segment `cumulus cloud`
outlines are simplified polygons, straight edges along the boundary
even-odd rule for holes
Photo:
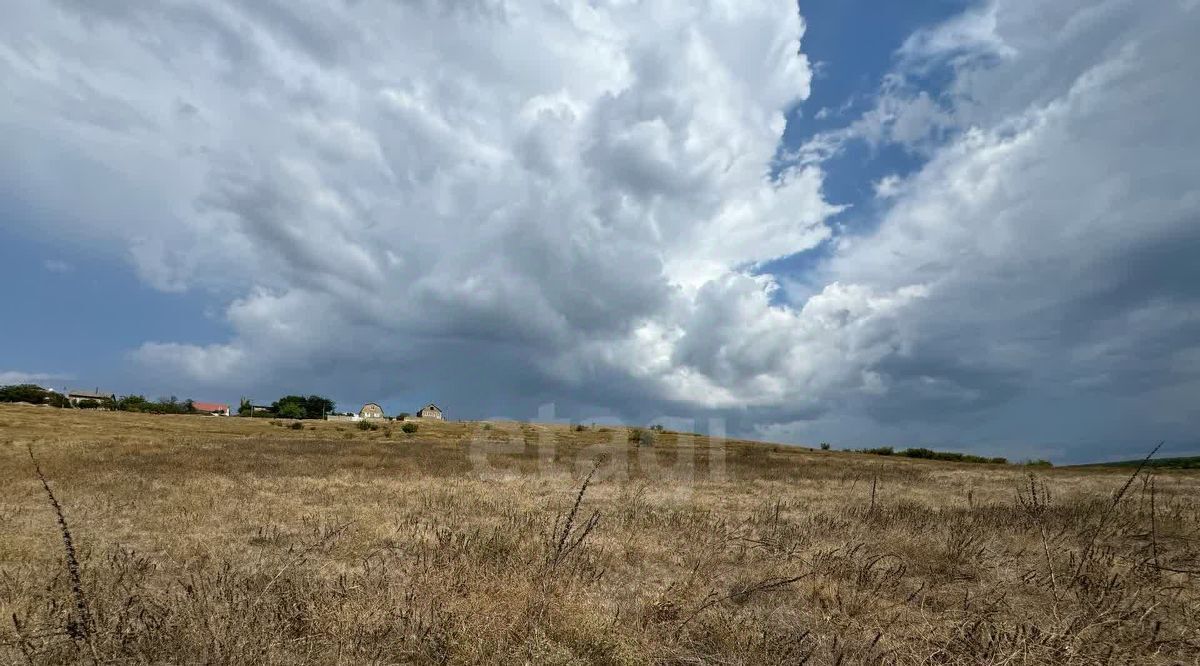
[[[1188,84],[1187,47],[1200,33],[1197,11],[1166,4],[1151,12],[1120,1],[1055,7],[1059,25],[1043,25],[1048,16],[1023,2],[998,2],[988,14],[986,40],[957,19],[920,37],[926,55],[972,47],[996,51],[996,44],[1020,44],[1002,51],[1006,60],[962,69],[952,88],[952,104],[962,129],[896,192],[885,180],[892,203],[871,233],[839,238],[836,251],[813,280],[866,286],[883,293],[922,283],[928,295],[905,310],[904,321],[912,330],[909,348],[875,365],[888,400],[855,405],[871,424],[920,420],[927,436],[939,436],[932,423],[952,425],[957,436],[1017,448],[1017,438],[1037,431],[1044,442],[1060,434],[1074,454],[1132,445],[1150,431],[1194,445],[1195,410],[1170,411],[1193,396],[1197,375],[1178,359],[1194,354],[1200,330],[1200,277],[1194,259],[1200,240],[1200,169],[1192,154],[1199,123],[1189,110],[1199,99]],[[1177,416],[1171,425],[1152,416],[1165,410]]]
[[[39,164],[35,152],[70,153],[78,205],[45,221],[66,231],[86,218],[86,234],[124,246],[141,279],[163,291],[205,288],[229,295],[230,341],[202,347],[182,341],[150,341],[133,355],[147,368],[216,383],[279,374],[335,360],[349,377],[408,368],[470,340],[473,359],[507,355],[551,381],[582,387],[599,375],[625,376],[662,395],[713,403],[697,392],[719,384],[693,350],[703,333],[687,326],[740,278],[761,296],[737,293],[738,317],[797,317],[762,297],[771,286],[746,277],[756,265],[814,247],[830,236],[825,220],[839,209],[823,199],[819,167],[779,167],[774,161],[788,111],[807,96],[812,71],[799,46],[805,25],[792,3],[599,3],[583,6],[528,3],[353,3],[336,12],[322,3],[185,3],[119,8],[62,0],[52,7],[22,7],[6,25],[0,58],[16,102],[1,112],[5,125],[34,128],[15,144],[10,165],[24,159],[35,167],[6,172],[6,186],[49,199],[51,159]],[[670,359],[695,359],[696,368],[677,368]],[[658,344],[689,346],[659,355]]]
[[[716,410],[775,435],[808,438],[816,427],[853,437],[957,433],[973,444],[1018,447],[1020,433],[1038,432],[1043,442],[1114,433],[1112,417],[1072,429],[1053,420],[1098,404],[1130,416],[1125,431],[1150,419],[1184,428],[1162,412],[1195,382],[1197,205],[1197,167],[1184,138],[1198,136],[1188,51],[1198,34],[1196,9],[1187,5],[999,0],[912,35],[867,113],[793,151],[779,151],[788,113],[808,96],[812,68],[801,50],[804,23],[792,2],[517,3],[513,2],[177,2],[137,5],[60,1],[12,7],[0,32],[0,67],[8,101],[0,110],[8,145],[0,163],[0,193],[43,212],[46,232],[122,248],[144,281],[165,292],[202,289],[224,298],[231,337],[217,344],[152,339],[132,354],[145,370],[234,390],[318,384],[353,397],[389,396],[417,388],[474,411],[512,408],[514,395],[642,416],[646,410]],[[916,172],[875,184],[880,216],[866,233],[836,235],[826,222],[843,208],[821,193],[827,161],[851,141],[904,146],[926,163]],[[821,247],[823,260],[800,274],[770,274],[772,262]]]

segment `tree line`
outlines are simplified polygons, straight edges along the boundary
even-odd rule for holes
[[[0,402],[19,402],[63,408],[70,407],[157,414],[192,414],[203,413],[196,410],[192,398],[181,400],[174,396],[150,400],[143,395],[133,394],[114,399],[82,400],[72,405],[63,394],[30,384],[0,386]],[[322,419],[328,414],[334,413],[335,405],[334,401],[318,395],[301,396],[289,395],[276,400],[268,407],[255,409],[248,400],[243,397],[237,411],[238,416],[301,419]]]

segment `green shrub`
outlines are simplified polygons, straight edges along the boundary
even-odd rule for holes
[[[412,434],[417,432],[419,428],[416,423],[408,422],[402,423],[401,429],[404,433],[408,434]]]
[[[630,431],[629,441],[639,446],[649,447],[654,445],[656,440],[655,432],[650,430],[634,429]]]
[[[885,446],[881,447],[862,449],[858,452],[863,453],[877,455],[890,456],[894,454],[894,449],[890,446]]]
[[[831,445],[827,442],[822,442],[819,446],[822,451],[828,451],[831,449]]]
[[[366,431],[374,431],[378,430],[380,426],[378,424],[368,420],[361,420],[357,422],[356,426],[359,430]]]
[[[898,455],[913,458],[956,462],[998,464],[1008,464],[1008,459],[1001,457],[986,457],[970,454],[966,454],[955,452],[941,452],[922,447],[904,449]]]
[[[279,417],[294,419],[301,419],[305,418],[306,414],[303,406],[294,402],[287,402],[280,405],[276,412]]]

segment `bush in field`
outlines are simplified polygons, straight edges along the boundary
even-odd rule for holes
[[[877,455],[890,456],[894,454],[894,449],[890,446],[885,446],[881,447],[862,449],[858,452],[863,453]]]
[[[404,433],[408,434],[412,434],[417,432],[419,428],[416,423],[408,422],[402,423],[401,429]]]
[[[830,450],[831,449],[831,445],[827,442],[823,442],[819,445],[821,450],[826,451]]]
[[[629,437],[629,441],[639,446],[649,447],[655,445],[655,432],[651,430],[644,430],[636,428],[630,431]]]
[[[301,422],[297,421],[294,421],[289,427],[294,430],[301,430],[305,427],[304,426]]]
[[[356,426],[359,430],[366,431],[374,431],[379,429],[379,425],[373,422],[366,420],[361,420],[357,422]]]

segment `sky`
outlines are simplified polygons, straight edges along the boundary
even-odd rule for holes
[[[1200,90],[1200,0],[1068,0],[780,1],[223,0],[122,3],[57,0],[9,7],[0,34],[0,279],[8,287],[0,314],[0,380],[226,402],[318,392],[348,410],[373,400],[393,414],[436,401],[451,418],[546,418],[635,423],[724,424],[730,435],[834,447],[915,446],[1068,462],[1136,457],[1164,439],[1163,455],[1200,453]]]

